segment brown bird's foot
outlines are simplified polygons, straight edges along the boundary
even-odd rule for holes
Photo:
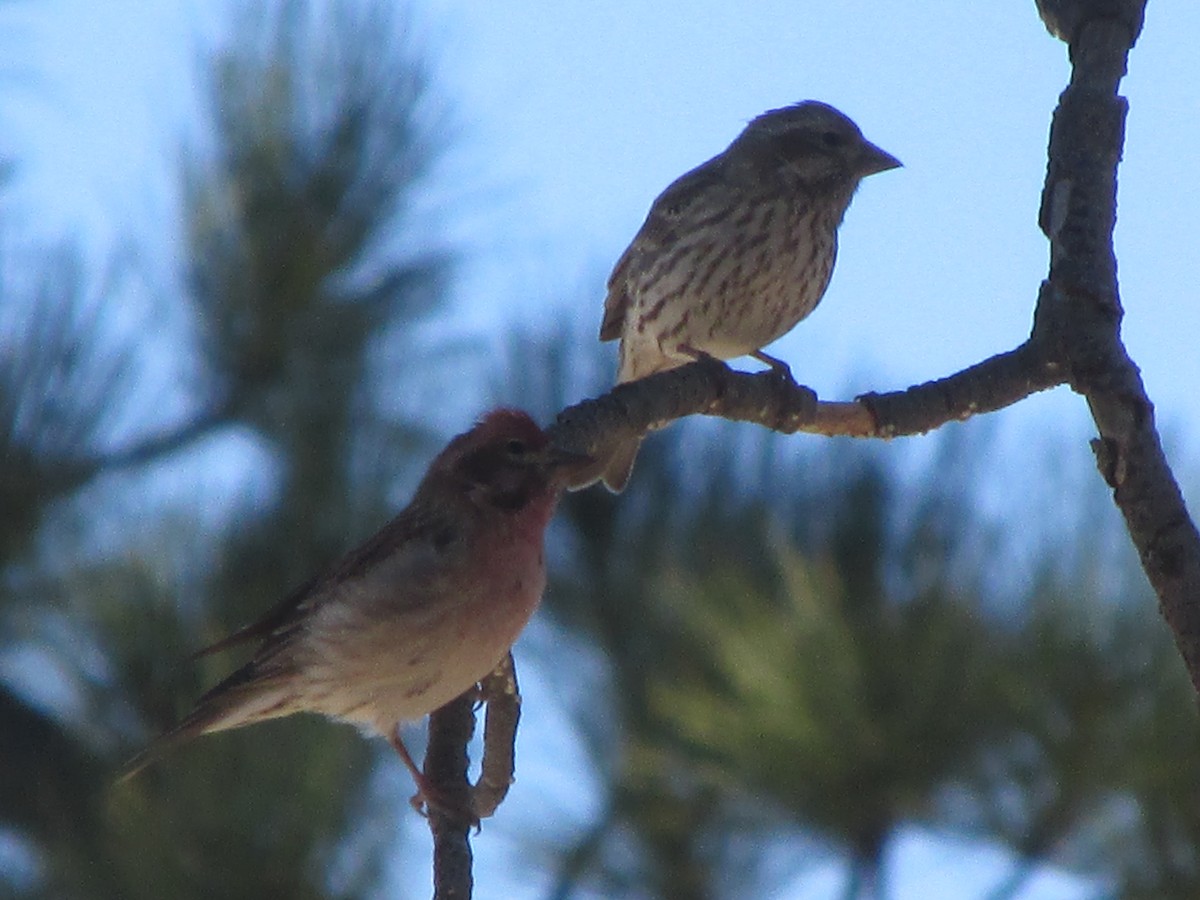
[[[435,812],[450,820],[473,827],[477,833],[480,829],[480,820],[472,808],[469,798],[465,804],[448,797],[441,791],[432,785],[412,758],[397,731],[390,734],[389,741],[410,773],[417,787],[417,792],[408,801],[415,811],[427,818],[431,812]]]
[[[788,364],[761,351],[756,351],[750,355],[771,367],[766,375],[771,379],[772,392],[777,396],[778,408],[782,411],[775,427],[786,431],[785,427],[792,418],[810,422],[815,416],[819,398],[812,389],[799,384],[795,379]]]
[[[687,344],[679,346],[679,351],[691,356],[695,362],[711,368],[715,367],[726,371],[730,368],[727,363],[715,356],[703,350],[699,350]]]
[[[751,353],[750,356],[769,366],[773,374],[785,382],[793,386],[799,386],[795,380],[789,365],[781,360],[759,350]]]

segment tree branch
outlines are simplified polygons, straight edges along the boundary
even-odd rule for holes
[[[1197,691],[1200,687],[1200,540],[1161,446],[1153,410],[1138,371],[1120,339],[1121,308],[1112,238],[1116,217],[1117,168],[1123,148],[1126,101],[1117,94],[1130,51],[1142,27],[1145,0],[1037,0],[1048,29],[1069,43],[1073,74],[1053,117],[1039,223],[1051,244],[1051,269],[1039,292],[1030,339],[1019,346],[945,378],[890,393],[867,393],[850,402],[820,402],[814,392],[773,371],[744,374],[710,358],[624,385],[563,410],[549,430],[555,444],[605,459],[610,448],[684,416],[698,414],[756,423],[776,431],[882,438],[925,433],[948,422],[1007,407],[1038,391],[1066,383],[1085,397],[1101,437],[1092,442],[1100,472],[1108,483]],[[520,705],[510,659],[507,674],[503,666],[489,677],[488,699],[498,704],[495,735],[489,701],[487,751],[493,755],[472,795],[477,815],[489,816],[505,795],[512,776],[512,744]],[[470,896],[470,851],[465,827],[450,828],[431,813],[437,851],[435,870],[438,898]],[[473,723],[469,699],[452,703],[454,720],[466,730],[443,733],[452,766],[455,790],[467,790],[465,748]],[[430,757],[434,756],[435,736],[451,706],[431,719]],[[448,870],[458,878],[457,887],[441,887]],[[1025,871],[1018,871],[1006,890],[1019,882]]]
[[[521,699],[516,678],[513,656],[510,651],[494,671],[480,682],[480,698],[486,705],[483,754],[479,779],[471,790],[471,808],[479,819],[490,817],[504,800],[514,779],[515,763],[515,739],[520,716]]]
[[[520,701],[513,660],[510,652],[493,671],[480,682],[479,690],[469,690],[430,715],[428,744],[423,771],[430,795],[438,797],[437,803],[427,803],[429,823],[434,843],[434,900],[468,900],[473,891],[472,854],[469,839],[470,826],[492,815],[504,799],[513,780],[516,732],[520,711]],[[487,704],[482,769],[478,784],[469,785],[467,748],[475,729],[475,706],[480,699]]]
[[[424,764],[424,774],[431,789],[441,802],[428,804],[428,817],[434,845],[433,879],[435,900],[469,900],[473,891],[472,854],[469,839],[471,823],[468,816],[454,815],[454,810],[469,810],[468,767],[467,746],[474,730],[474,692],[467,692],[431,714],[429,722],[429,739]]]
[[[1123,146],[1126,103],[1116,92],[1144,17],[1144,0],[1039,0],[1039,10],[1050,31],[1069,41],[1073,76],[1054,113],[1040,223],[1051,244],[1051,273],[1040,289],[1031,337],[1020,346],[953,375],[897,392],[864,394],[852,402],[819,402],[814,393],[771,372],[745,374],[709,359],[617,387],[603,396],[565,408],[549,431],[557,445],[605,458],[610,447],[684,416],[699,414],[755,423],[780,432],[883,438],[924,433],[950,422],[1008,406],[1038,391],[1066,383],[1085,397],[1101,436],[1092,443],[1100,470],[1110,487],[1198,692],[1200,680],[1200,539],[1164,454],[1140,373],[1120,341],[1121,316],[1112,234],[1116,215],[1116,172]]]
[[[584,401],[561,411],[549,431],[555,444],[604,458],[606,448],[687,415],[699,414],[755,423],[782,433],[804,432],[824,435],[881,438],[922,434],[949,422],[1001,409],[1034,393],[1065,383],[1065,370],[1045,352],[1050,346],[1036,326],[1030,339],[1011,351],[993,357],[950,376],[895,392],[866,394],[850,402],[823,402],[808,388],[789,382],[772,371],[744,373],[712,360],[704,360],[616,387],[599,398]]]
[[[1112,239],[1116,215],[1116,171],[1122,152],[1127,102],[1116,93],[1142,21],[1145,0],[1106,0],[1102,3],[1058,0],[1055,20],[1070,39],[1072,81],[1062,95],[1052,124],[1048,168],[1039,221],[1051,242],[1051,271],[1044,291],[1048,314],[1061,323],[1061,353],[1072,387],[1085,396],[1101,437],[1092,442],[1098,465],[1113,494],[1195,686],[1200,691],[1200,539],[1162,449],[1153,410],[1137,369],[1120,340],[1121,309]]]

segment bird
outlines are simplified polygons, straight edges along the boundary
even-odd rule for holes
[[[130,761],[117,779],[124,782],[174,748],[198,736],[302,712],[316,712],[388,739],[418,783],[414,806],[433,798],[397,731],[400,723],[418,719],[466,692],[499,664],[533,614],[545,588],[544,534],[560,494],[575,468],[593,463],[590,457],[557,447],[525,412],[504,408],[487,413],[474,427],[450,441],[431,463],[408,506],[370,538],[326,570],[298,587],[258,620],[195,655],[199,656],[258,640],[252,659],[203,695],[183,719]]]
[[[706,357],[725,360],[752,355],[791,381],[790,368],[761,349],[786,333],[815,309],[830,282],[837,251],[837,230],[862,178],[901,166],[896,158],[864,138],[856,123],[827,103],[809,100],[762,113],[751,121],[723,152],[678,178],[655,199],[644,222],[608,278],[600,341],[620,340],[617,384],[629,382]],[[626,487],[641,440],[621,442],[598,466],[605,485],[617,494]]]

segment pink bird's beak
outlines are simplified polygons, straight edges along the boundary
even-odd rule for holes
[[[542,464],[549,469],[574,469],[594,464],[596,460],[590,455],[551,444],[546,447],[542,454]]]
[[[599,476],[599,466],[595,457],[585,453],[568,449],[551,444],[543,450],[542,463],[546,469],[554,475],[556,481],[566,486],[568,490],[577,490],[593,483]]]

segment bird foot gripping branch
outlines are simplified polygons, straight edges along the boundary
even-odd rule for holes
[[[479,828],[481,820],[493,815],[514,783],[516,730],[519,723],[521,700],[511,651],[480,683],[443,708],[432,713],[430,719],[430,740],[423,771],[417,767],[397,731],[388,738],[417,784],[418,792],[409,800],[414,809],[428,817],[442,817],[450,826]],[[487,707],[480,774],[475,784],[468,784],[465,747],[474,729],[475,711],[480,703]]]

